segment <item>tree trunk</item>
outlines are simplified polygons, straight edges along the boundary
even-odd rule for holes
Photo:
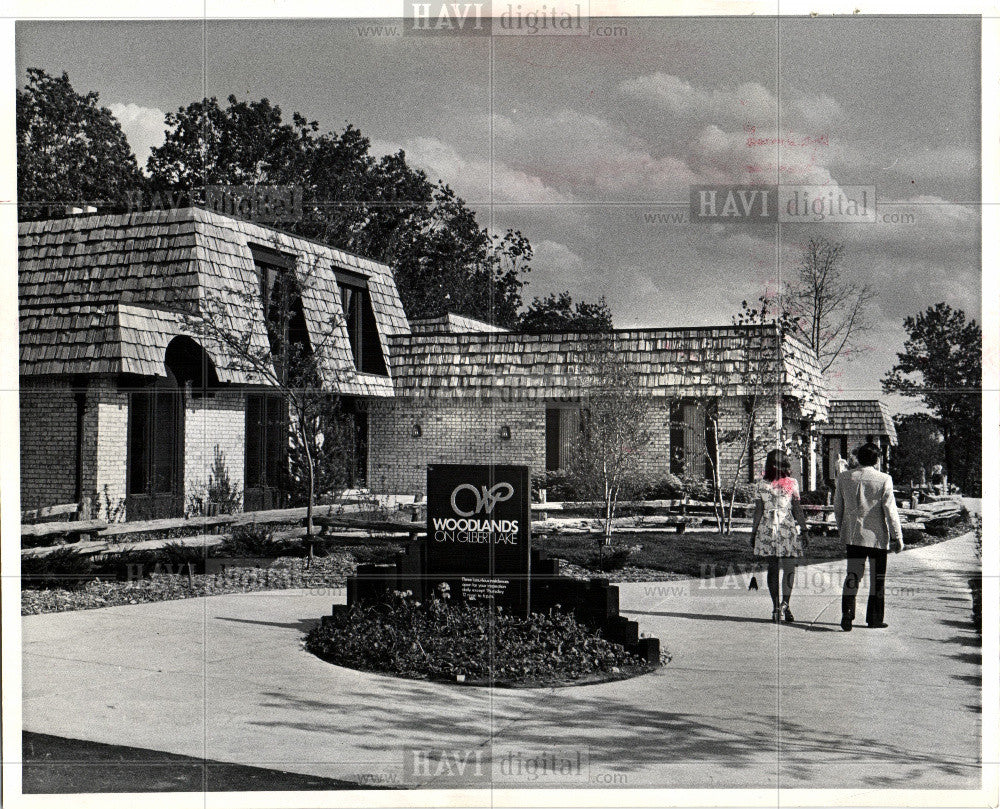
[[[303,429],[303,444],[307,460],[307,477],[308,489],[306,523],[306,539],[308,550],[308,560],[307,564],[311,569],[314,558],[314,542],[313,535],[314,531],[313,516],[315,497],[315,474],[313,457],[308,438],[304,435],[305,431]]]

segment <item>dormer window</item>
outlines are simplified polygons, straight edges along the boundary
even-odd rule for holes
[[[347,331],[353,360],[358,372],[385,376],[388,372],[383,355],[367,283],[364,279],[339,279],[339,287],[344,317],[344,324]]]

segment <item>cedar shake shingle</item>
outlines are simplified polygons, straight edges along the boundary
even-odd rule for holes
[[[888,436],[890,445],[896,447],[898,440],[893,421],[886,404],[879,399],[862,399],[848,400],[839,399],[830,401],[828,423],[823,426],[822,433],[830,435]]]
[[[81,216],[19,224],[20,371],[21,375],[120,373],[164,375],[163,353],[169,340],[184,332],[177,312],[195,306],[207,295],[226,302],[235,323],[253,323],[253,338],[258,347],[267,343],[251,244],[264,246],[295,256],[297,273],[303,282],[303,304],[312,342],[328,346],[323,382],[345,394],[392,396],[391,379],[355,372],[343,320],[336,271],[341,268],[366,277],[384,356],[388,356],[388,337],[410,332],[389,267],[309,240],[196,208],[111,215]],[[231,357],[195,338],[216,361],[221,381],[246,382],[253,380]]]
[[[418,333],[390,338],[393,377],[398,396],[423,397],[569,400],[582,398],[594,383],[588,374],[588,355],[602,338],[580,333],[534,334],[468,332],[464,333]],[[619,330],[614,333],[616,348],[647,390],[659,397],[745,396],[752,391],[746,373],[748,332],[745,328],[731,327]],[[826,418],[827,394],[814,352],[795,338],[785,337],[778,352],[779,335],[775,327],[755,327],[752,333],[758,347],[753,354],[771,369],[767,375],[773,378],[780,367],[784,393],[800,400],[802,412],[821,421]]]

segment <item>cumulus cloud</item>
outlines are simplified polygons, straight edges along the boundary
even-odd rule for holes
[[[733,87],[708,87],[698,86],[677,76],[661,72],[657,72],[620,82],[618,89],[623,96],[656,108],[666,113],[683,118],[696,125],[713,124],[723,126],[748,122],[759,127],[776,127],[779,113],[778,99],[771,90],[756,82],[743,83]],[[781,95],[781,113],[783,128],[786,120],[789,126],[811,130],[824,129],[844,118],[844,114],[837,100],[826,94],[816,96],[790,91]]]
[[[128,141],[141,167],[145,166],[152,148],[160,146],[164,143],[165,126],[164,121],[165,114],[163,110],[153,107],[145,107],[132,103],[127,104],[115,103],[108,108],[120,123]]]
[[[403,149],[410,164],[424,170],[433,180],[442,179],[462,196],[472,202],[482,203],[490,199],[491,177],[490,163],[488,159],[464,156],[452,145],[436,138],[415,137],[398,144],[379,141],[372,143],[372,151],[377,154],[388,154]],[[501,161],[494,161],[492,171],[493,200],[533,203],[553,203],[565,201],[567,197],[550,186],[540,177],[523,170],[509,166]]]

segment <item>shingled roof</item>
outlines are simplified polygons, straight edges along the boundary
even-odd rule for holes
[[[828,421],[822,430],[825,434],[889,436],[890,445],[895,446],[898,442],[896,430],[887,406],[883,401],[876,399],[856,399],[850,400],[839,399],[830,401]]]
[[[251,244],[295,255],[307,325],[314,345],[325,343],[324,382],[346,394],[392,396],[390,378],[355,372],[343,318],[333,324],[332,315],[342,314],[336,274],[338,270],[365,276],[384,356],[388,357],[388,337],[410,332],[389,267],[309,240],[197,208],[80,217],[22,223],[19,228],[20,374],[135,374],[164,376],[164,347],[174,335],[190,333],[177,314],[210,298],[225,302],[236,324],[250,325],[256,345],[266,345],[262,306]],[[255,378],[218,347],[204,344],[222,381],[253,382]]]
[[[570,400],[581,398],[593,384],[593,347],[608,338],[582,333],[531,334],[470,332],[402,335],[390,339],[393,374],[397,395],[419,397]],[[620,330],[613,333],[614,346],[654,397],[705,397],[749,394],[753,388],[746,375],[747,329],[733,327]],[[800,400],[804,413],[825,419],[827,400],[825,386],[814,352],[798,340],[786,337],[781,351],[783,392]],[[756,327],[753,332],[765,357],[770,353],[778,364],[778,331],[773,327]]]
[[[410,321],[411,332],[417,334],[444,333],[468,333],[473,332],[496,333],[506,333],[507,329],[473,318],[448,312],[440,317],[415,319]]]

